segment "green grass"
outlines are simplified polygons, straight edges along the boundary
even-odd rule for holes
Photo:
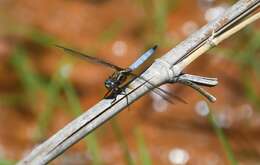
[[[41,46],[49,46],[54,43],[59,41],[56,38],[49,34],[45,32],[38,28],[31,26],[29,26],[20,22],[14,21],[15,20],[10,20],[10,18],[3,16],[2,18],[0,12],[0,17],[3,21],[2,26],[3,24],[3,27],[0,33],[0,35],[7,36],[11,35],[12,36],[18,36],[26,39],[32,42]]]
[[[27,51],[22,47],[21,46],[17,46],[14,50],[10,61],[13,66],[23,85],[25,90],[32,94],[34,94],[40,87],[40,80],[36,73],[35,74],[35,70],[32,66],[32,64],[30,60],[29,59]]]
[[[67,80],[65,80],[63,84],[64,89],[68,103],[70,111],[71,111],[72,116],[76,117],[78,116],[82,113],[80,103],[75,91],[75,90],[71,83]]]
[[[126,141],[119,125],[115,119],[114,118],[111,122],[113,130],[113,131],[115,134],[117,140],[123,153],[124,158],[125,162],[125,164],[130,165],[134,165],[135,163],[130,153],[130,150],[129,149]]]
[[[153,0],[154,6],[154,17],[155,29],[155,33],[161,36],[164,36],[166,31],[167,25],[168,8],[168,1],[166,0]]]
[[[75,117],[79,116],[82,113],[79,100],[77,96],[74,88],[68,79],[68,75],[64,75],[63,71],[65,67],[66,67],[70,64],[64,64],[61,61],[61,65],[52,78],[47,88],[47,99],[46,106],[44,110],[39,116],[38,124],[38,128],[36,132],[36,137],[38,140],[41,139],[46,136],[46,133],[48,129],[50,122],[53,117],[53,112],[55,107],[59,105],[59,103],[61,100],[61,92],[64,91],[68,102],[69,111],[72,116]],[[91,156],[93,165],[99,165],[103,164],[101,159],[100,156],[100,150],[97,139],[96,135],[93,133],[89,135],[84,139],[84,140]]]
[[[11,160],[1,159],[0,157],[0,165],[14,165],[17,163],[15,161]]]
[[[141,20],[138,27],[139,32],[137,32],[139,39],[143,41],[146,46],[157,44],[159,44],[161,48],[162,47],[172,47],[172,42],[176,42],[176,39],[171,39],[165,35],[167,31],[168,25],[168,19],[169,13],[176,9],[178,6],[180,1],[178,0],[135,0],[136,4],[144,11],[144,16]]]
[[[38,122],[37,127],[38,127],[35,136],[38,140],[45,136],[46,132],[46,130],[52,117],[53,110],[56,105],[59,101],[59,96],[60,88],[58,80],[59,82],[59,76],[55,75],[53,77],[49,84],[46,84],[46,82],[44,82],[42,77],[36,72],[30,60],[27,52],[25,48],[21,46],[17,46],[14,50],[11,57],[10,62],[18,76],[21,83],[26,96],[22,97],[27,99],[29,104],[32,105],[33,109],[37,108],[36,104],[38,99],[40,99],[38,95],[37,95],[40,91],[45,93],[47,99],[44,110],[42,113],[40,113]],[[10,102],[12,101],[11,99]]]
[[[14,70],[18,76],[23,88],[26,95],[24,98],[27,98],[29,102],[33,105],[36,101],[37,97],[37,93],[40,89],[42,87],[41,80],[37,73],[36,73],[28,56],[27,50],[22,47],[22,46],[18,46],[13,50],[12,55],[10,61],[14,69]]]
[[[222,128],[218,126],[218,125],[214,116],[211,110],[208,106],[209,105],[206,105],[209,110],[208,119],[209,122],[212,126],[218,138],[221,145],[222,146],[228,160],[230,164],[231,165],[237,165],[238,163],[232,150],[232,148],[230,144],[229,143],[228,139],[225,134]]]
[[[60,101],[60,92],[61,90],[60,77],[58,74],[54,74],[53,78],[52,79],[48,85],[46,95],[46,101],[44,109],[39,115],[37,125],[36,135],[35,136],[38,140],[46,136],[46,133],[48,129],[50,122],[53,116],[53,113],[54,109],[59,101]]]
[[[252,79],[252,75],[255,73],[257,81],[260,81],[260,58],[259,54],[260,50],[260,32],[248,27],[241,34],[242,37],[237,37],[239,38],[234,39],[233,49],[217,48],[214,49],[213,52],[222,52],[220,53],[225,55],[223,57],[236,63],[240,70],[240,76],[239,74],[240,81],[244,90],[244,94],[246,99],[247,99],[252,103],[259,109],[260,105],[260,96],[255,89],[253,85]],[[245,40],[247,41],[245,42],[241,42]]]
[[[246,44],[242,46],[242,50],[238,47],[232,54],[233,59],[237,61],[242,69],[250,68],[256,72],[260,77],[260,59],[259,55],[260,47],[260,32],[255,31],[251,31],[249,35],[248,33],[247,40],[248,40]]]
[[[122,30],[124,26],[122,25],[124,25],[122,20],[115,20],[112,24],[107,27],[106,30],[103,31],[98,38],[98,42],[99,41],[104,44],[105,44],[115,39],[117,36]]]
[[[23,95],[22,95],[15,93],[1,93],[0,96],[0,106],[15,107],[21,105],[25,104],[24,103],[24,99]]]
[[[24,35],[28,38],[33,42],[39,45],[48,47],[59,41],[54,37],[44,32],[39,30],[39,29],[32,28]]]
[[[242,75],[243,79],[241,80],[242,82],[245,93],[245,97],[252,103],[257,107],[260,108],[260,96],[254,87],[252,82],[250,80],[250,76],[249,78],[247,74],[244,74]]]
[[[87,136],[84,140],[85,142],[92,159],[92,164],[95,165],[99,165],[104,164],[101,158],[100,150],[100,146],[99,146],[96,134],[93,132]]]
[[[255,72],[257,76],[258,82],[260,79],[260,58],[259,54],[260,50],[260,32],[256,32],[252,34],[251,33],[250,38],[248,43],[242,51],[236,52],[237,56],[238,56],[237,59],[239,63],[239,65],[241,69],[241,80],[243,84],[245,93],[245,96],[255,105],[259,108],[260,106],[260,96],[254,88],[253,83],[249,80],[252,80],[250,76],[249,78],[248,71],[249,69]]]
[[[152,165],[152,160],[150,156],[149,151],[146,145],[144,137],[140,129],[136,129],[135,132],[135,136],[137,141],[138,149],[138,153],[140,161],[140,164],[143,165]]]
[[[46,96],[46,101],[44,109],[38,116],[37,127],[35,134],[36,141],[45,137],[48,130],[48,128],[53,117],[53,112],[56,107],[62,102],[61,93],[63,89],[67,97],[69,106],[71,111],[71,114],[75,117],[81,114],[81,110],[79,102],[73,87],[69,82],[66,77],[61,74],[62,66],[56,71],[49,82],[44,82],[41,76],[37,73],[36,73],[28,56],[28,52],[25,48],[21,46],[17,46],[13,52],[10,62],[18,76],[23,88],[27,98],[30,100],[29,104],[33,104],[36,103],[36,99],[38,99],[37,94],[39,91],[43,91]],[[88,147],[89,152],[92,156],[94,165],[98,165],[102,164],[100,156],[99,148],[96,135],[92,134],[87,137],[85,141]],[[47,46],[55,40],[47,35],[37,30],[33,30],[26,33],[28,38],[30,38],[33,42],[42,46]],[[16,103],[18,99],[17,97],[13,97],[9,96],[3,103],[8,104]]]

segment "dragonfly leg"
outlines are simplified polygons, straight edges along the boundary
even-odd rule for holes
[[[108,90],[103,97],[105,99],[109,99],[112,93],[111,90]]]
[[[116,100],[117,92],[116,94],[114,90],[110,90],[108,91],[107,91],[103,98],[106,99],[113,99],[111,103],[114,103]]]
[[[112,99],[114,100],[111,102],[112,104],[115,103],[116,99],[116,97]]]
[[[123,92],[123,89],[122,89],[118,87],[114,88],[112,91],[111,89],[111,93],[110,98],[114,100],[111,102],[114,103],[115,102],[118,95]]]
[[[121,95],[122,93],[126,98],[128,110],[130,111],[130,107],[129,103],[128,94],[127,94],[125,89],[122,89]]]

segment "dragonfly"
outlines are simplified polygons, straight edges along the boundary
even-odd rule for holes
[[[161,88],[157,87],[139,75],[135,74],[134,71],[136,70],[149,59],[151,58],[157,48],[157,45],[154,46],[146,51],[133,63],[128,67],[127,68],[123,68],[106,61],[98,58],[96,57],[90,56],[84,53],[77,51],[73,49],[58,45],[54,45],[57,47],[62,49],[66,52],[71,55],[76,56],[84,60],[87,60],[94,63],[103,65],[112,69],[115,70],[113,74],[107,78],[104,82],[105,88],[106,86],[107,91],[104,97],[106,99],[114,99],[125,90],[126,86],[127,86],[131,83],[130,82],[137,78],[139,78],[147,82],[153,88],[157,90],[151,90],[154,92],[170,103],[174,103],[173,102],[169,97],[175,98],[181,102],[186,103],[185,100],[184,100],[177,96]],[[144,71],[150,66],[148,65],[140,74]],[[128,77],[132,77],[133,78],[128,81],[127,82]]]

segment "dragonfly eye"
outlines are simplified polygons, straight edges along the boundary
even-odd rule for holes
[[[110,86],[109,80],[106,80],[104,83],[106,88],[109,88]]]
[[[113,88],[114,84],[114,82],[110,80],[106,80],[105,83],[105,87],[109,89]]]

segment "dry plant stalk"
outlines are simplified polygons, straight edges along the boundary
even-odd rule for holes
[[[175,78],[180,75],[184,68],[200,56],[211,48],[249,24],[259,19],[260,15],[258,10],[259,6],[259,0],[240,0],[226,11],[222,16],[206,25],[178,45],[163,56],[155,61],[141,76],[148,80],[157,86],[169,82],[174,82]],[[115,103],[111,103],[111,100],[106,99],[102,100],[73,121],[68,124],[54,135],[37,147],[28,155],[17,164],[22,165],[37,165],[46,164],[61,154],[67,149],[98,127],[121,111],[128,105],[125,97],[120,95],[117,99]],[[135,90],[127,90],[128,96],[128,103],[131,104],[147,92],[151,91],[152,89],[144,85],[145,82],[135,79],[130,85],[138,89]],[[256,11],[258,12],[252,16],[248,16],[251,14]]]

